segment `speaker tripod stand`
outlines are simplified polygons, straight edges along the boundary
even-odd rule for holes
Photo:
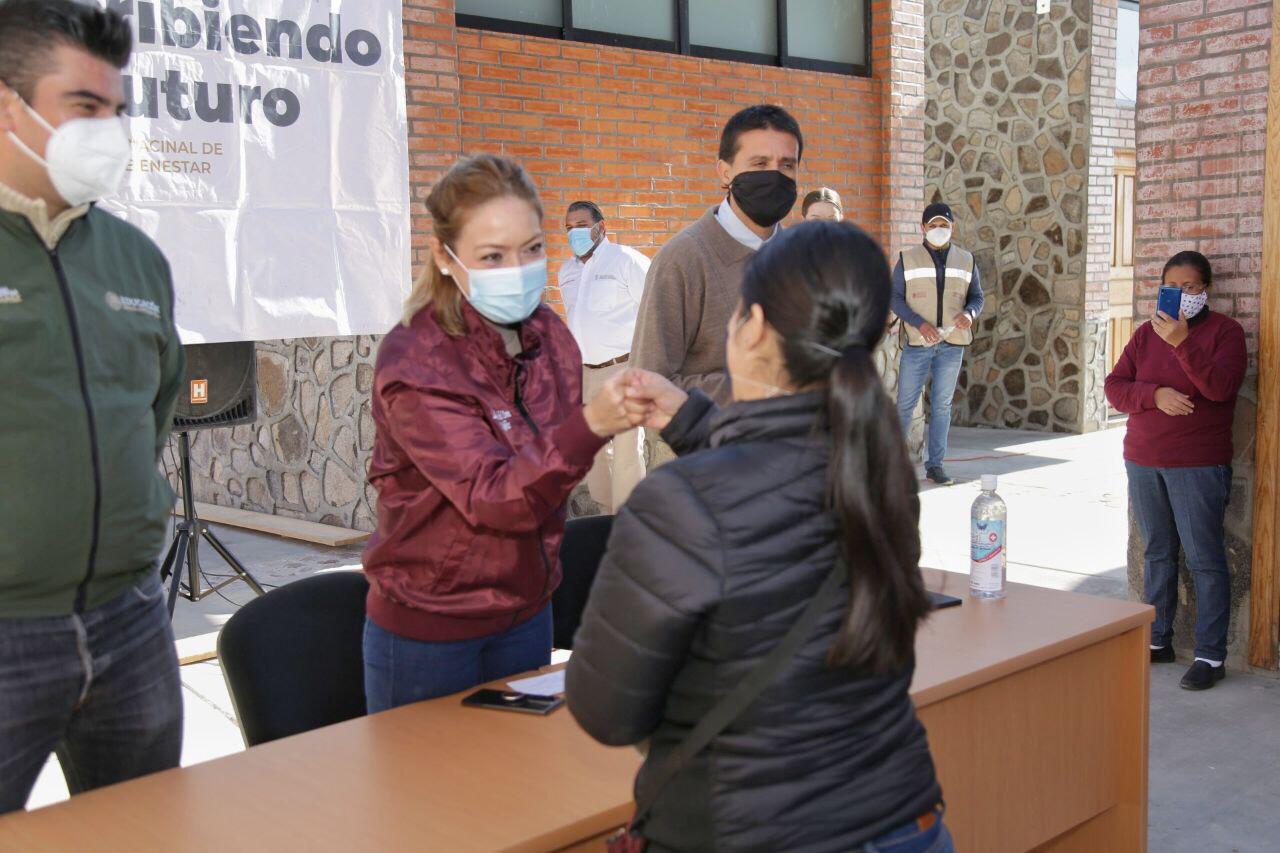
[[[183,517],[176,525],[175,536],[161,568],[161,585],[173,575],[168,595],[168,607],[171,618],[179,593],[192,602],[197,602],[238,581],[243,581],[259,596],[265,592],[256,580],[220,541],[205,522],[197,517],[194,506],[190,460],[190,434],[182,431],[179,435],[179,475],[182,489]],[[202,585],[202,574],[199,557],[199,544],[203,538],[236,574],[209,588]],[[184,566],[187,573],[187,580],[183,591],[182,574]]]

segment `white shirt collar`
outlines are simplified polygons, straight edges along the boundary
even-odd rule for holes
[[[727,197],[718,207],[716,217],[720,224],[730,236],[745,247],[754,251],[759,250],[767,240],[760,237],[742,221],[732,207]],[[769,239],[777,234],[779,226],[775,225]]]

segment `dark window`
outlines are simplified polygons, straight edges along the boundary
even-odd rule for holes
[[[712,58],[864,76],[870,75],[870,0],[456,0],[458,26]]]

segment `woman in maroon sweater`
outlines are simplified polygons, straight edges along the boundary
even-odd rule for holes
[[[1131,503],[1145,546],[1144,599],[1157,609],[1151,640],[1151,662],[1173,662],[1173,622],[1176,609],[1178,559],[1180,546],[1193,579],[1196,599],[1195,661],[1181,682],[1184,689],[1205,690],[1224,677],[1231,594],[1225,551],[1224,518],[1231,490],[1233,450],[1232,427],[1237,394],[1244,379],[1248,361],[1244,332],[1239,323],[1206,307],[1213,276],[1209,261],[1197,251],[1177,253],[1165,266],[1162,284],[1182,289],[1181,312],[1177,319],[1160,313],[1137,330],[1104,385],[1110,405],[1129,415],[1124,447]]]
[[[584,477],[606,439],[629,428],[620,376],[583,407],[580,353],[566,325],[541,301],[546,281],[542,206],[527,173],[514,161],[486,154],[460,160],[433,188],[426,203],[432,217],[431,260],[409,297],[405,319],[382,341],[375,374],[372,409],[377,431],[368,480],[378,491],[378,527],[365,552],[364,565],[370,581],[364,646],[366,697],[370,712],[460,691],[549,663],[552,631],[549,600],[560,579],[559,553],[569,492]]]

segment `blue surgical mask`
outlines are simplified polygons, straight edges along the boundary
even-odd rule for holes
[[[458,265],[467,272],[470,292],[467,298],[476,311],[489,320],[500,325],[513,325],[527,320],[539,307],[546,288],[547,278],[547,260],[543,258],[520,267],[469,270],[458,258],[452,249],[446,245],[446,250]]]
[[[577,227],[569,230],[568,235],[568,243],[575,256],[581,257],[591,252],[597,243],[592,235],[593,227]]]

